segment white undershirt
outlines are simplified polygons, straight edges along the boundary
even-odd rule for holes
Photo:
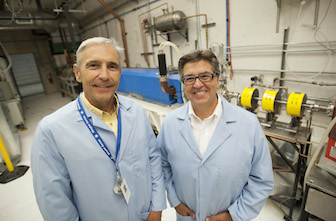
[[[191,102],[189,102],[189,115],[191,123],[191,127],[197,142],[200,151],[202,155],[203,156],[204,156],[210,140],[217,125],[223,110],[222,111],[221,99],[219,95],[217,93],[218,101],[216,107],[212,115],[202,121],[195,113],[192,107]]]

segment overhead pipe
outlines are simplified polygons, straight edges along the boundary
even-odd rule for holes
[[[49,32],[54,32],[52,31],[56,30],[59,25],[58,17],[54,16],[52,16],[49,14],[45,12],[33,12],[21,13],[21,14],[14,17],[8,13],[4,12],[0,17],[0,21],[3,20],[8,20],[8,21],[12,20],[17,22],[13,22],[6,24],[8,25],[1,25],[0,30],[18,30],[37,29],[44,29]]]
[[[140,9],[146,6],[146,5],[155,3],[161,0],[154,0],[150,2],[137,7],[131,9],[127,11],[120,14],[119,16],[123,16],[127,14],[135,12],[135,11]],[[109,22],[115,19],[114,17],[109,19],[108,19],[100,23],[96,24],[91,27],[85,29],[81,32],[82,34],[93,29],[102,25],[104,25],[105,22]]]
[[[125,29],[124,22],[124,20],[120,18],[118,14],[103,0],[98,0],[98,2],[104,6],[120,23],[120,27],[122,32],[122,38],[125,56],[126,67],[129,67],[129,61],[127,45]]]

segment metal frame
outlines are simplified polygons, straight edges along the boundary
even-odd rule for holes
[[[296,134],[286,131],[280,129],[274,128],[263,127],[266,138],[280,155],[285,162],[290,167],[291,171],[295,173],[295,180],[293,185],[291,201],[289,214],[285,214],[284,219],[290,221],[292,221],[293,211],[295,207],[296,202],[296,198],[298,187],[299,181],[301,185],[303,185],[304,177],[307,166],[307,160],[306,156],[308,155],[311,142],[310,143],[311,135],[311,130],[309,130],[307,134],[306,128],[300,127]],[[287,159],[273,140],[273,139],[277,139],[291,143],[296,152],[300,153],[299,154],[296,167]]]

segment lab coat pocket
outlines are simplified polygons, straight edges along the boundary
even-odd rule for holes
[[[237,164],[233,163],[222,163],[217,166],[217,187],[220,189],[224,188],[222,187],[229,188],[234,188],[234,189],[241,185],[245,185],[247,176],[248,176],[248,172],[247,169],[243,163],[239,166]]]
[[[149,216],[149,212],[144,212],[140,214],[140,219],[143,220],[147,220],[148,216]]]
[[[190,216],[183,216],[177,213],[176,212],[177,220],[178,221],[195,221],[195,219],[194,219]]]

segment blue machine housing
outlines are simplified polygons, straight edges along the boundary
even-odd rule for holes
[[[183,103],[181,88],[181,83],[179,80],[179,74],[168,75],[168,85],[176,87],[177,96],[169,95],[162,91],[161,86],[159,79],[159,69],[149,69],[127,68],[123,68],[120,80],[119,87],[117,91],[128,94],[136,94],[141,95],[143,99],[157,102],[169,105],[176,103]]]

